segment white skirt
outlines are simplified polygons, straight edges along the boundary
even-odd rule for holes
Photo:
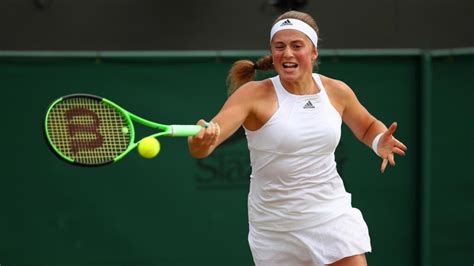
[[[368,252],[371,252],[370,238],[367,226],[360,211],[352,207],[349,211],[334,219],[311,228],[293,231],[285,232],[262,230],[256,228],[249,224],[249,234],[248,238],[249,244],[255,264],[259,266],[273,266],[324,265],[333,263],[343,258]]]

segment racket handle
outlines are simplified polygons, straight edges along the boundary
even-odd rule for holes
[[[202,126],[198,125],[172,125],[170,126],[171,130],[171,136],[177,136],[175,137],[184,136],[193,136],[198,134],[202,128]]]

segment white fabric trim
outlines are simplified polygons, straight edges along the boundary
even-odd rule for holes
[[[380,154],[378,152],[378,146],[381,136],[382,138],[383,133],[378,134],[373,140],[372,145],[373,152],[374,151],[380,158]]]
[[[271,30],[270,38],[270,42],[275,34],[280,31],[282,30],[291,29],[299,31],[305,34],[312,42],[317,49],[318,37],[316,31],[310,26],[304,22],[300,20],[294,19],[284,19],[279,21],[274,24]]]

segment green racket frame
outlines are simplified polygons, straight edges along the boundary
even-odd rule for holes
[[[128,111],[117,104],[105,98],[95,95],[78,93],[64,96],[54,101],[49,107],[45,117],[44,126],[44,131],[48,145],[59,158],[76,165],[87,166],[99,166],[117,162],[129,153],[129,152],[137,147],[143,138],[139,141],[135,143],[135,129],[133,121],[151,128],[160,130],[160,132],[150,135],[145,138],[152,137],[157,138],[162,136],[173,137],[182,137],[193,136],[199,133],[202,128],[200,125],[167,125],[154,122],[151,121],[138,116]],[[52,110],[60,103],[71,98],[91,99],[102,103],[111,108],[119,113],[125,121],[128,130],[122,129],[128,132],[122,132],[129,135],[129,142],[127,148],[117,156],[112,159],[102,163],[92,164],[79,162],[67,155],[56,146],[51,136],[48,124],[49,118]]]

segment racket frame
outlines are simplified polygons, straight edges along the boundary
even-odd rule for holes
[[[76,93],[61,97],[52,102],[48,108],[44,121],[44,134],[47,140],[48,145],[58,157],[72,164],[83,166],[92,166],[92,167],[105,165],[117,162],[125,156],[132,150],[136,148],[143,139],[151,137],[157,138],[163,136],[173,137],[186,136],[193,136],[199,133],[202,127],[198,125],[167,125],[150,121],[132,113],[115,103],[105,98],[90,94],[80,93]],[[56,104],[69,98],[77,98],[79,97],[91,98],[109,106],[119,112],[125,120],[129,131],[128,133],[130,139],[127,148],[119,155],[112,160],[99,164],[86,164],[78,162],[67,156],[56,147],[49,135],[47,122],[50,113]],[[135,131],[134,122],[138,123],[151,128],[160,130],[161,131],[145,137],[135,143]]]

